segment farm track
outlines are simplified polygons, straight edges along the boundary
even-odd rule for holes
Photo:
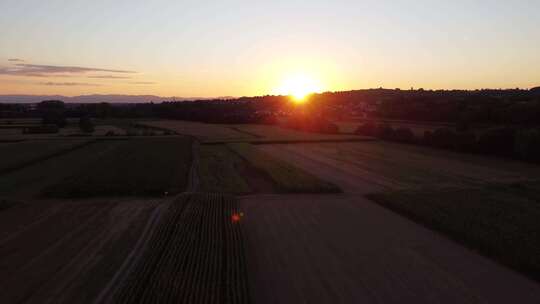
[[[183,194],[173,203],[158,225],[141,260],[114,298],[114,303],[248,303],[247,277],[240,223],[232,221],[231,216],[238,212],[236,200],[232,197],[215,194]]]

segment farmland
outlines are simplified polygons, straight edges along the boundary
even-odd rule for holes
[[[254,167],[260,170],[269,176],[274,183],[278,192],[287,193],[336,193],[341,191],[338,187],[319,178],[286,162],[275,159],[269,155],[259,150],[252,145],[243,143],[228,145]]]
[[[135,140],[128,140],[117,148],[104,155],[77,172],[56,184],[49,187],[43,191],[43,195],[50,197],[87,197],[91,196],[146,195],[158,196],[177,193],[183,191],[187,184],[188,173],[191,161],[191,141],[187,138],[156,138],[145,140],[144,144]]]
[[[323,134],[293,130],[279,125],[261,125],[249,124],[235,125],[211,124],[182,121],[159,121],[155,122],[149,121],[145,121],[140,124],[167,129],[177,133],[195,137],[203,143],[212,144],[234,143],[238,142],[255,143],[283,143],[306,142],[316,142],[327,141],[331,142],[354,141],[363,141],[371,139],[362,136],[333,134]]]
[[[161,303],[178,303],[178,298],[193,303],[248,303],[247,280],[240,223],[232,220],[232,215],[239,214],[235,198],[220,195],[193,194],[181,196],[172,204],[150,240],[149,249],[115,298],[115,303],[136,303],[154,301]]]
[[[97,296],[124,261],[137,240],[155,204],[139,200],[106,200],[79,202],[29,201],[0,212],[0,257],[0,303],[92,303]]]
[[[74,132],[72,136],[54,135],[36,140],[26,136],[23,142],[0,144],[6,170],[0,172],[0,288],[0,303],[139,303],[143,302],[176,303],[361,303],[437,302],[446,303],[509,303],[517,297],[524,303],[537,303],[540,298],[540,286],[530,279],[538,276],[538,211],[540,167],[515,161],[379,141],[352,135],[307,133],[273,125],[225,125],[163,120],[119,120],[100,120],[93,135],[80,137],[72,125],[62,132]],[[115,135],[102,136],[111,130]]]
[[[98,141],[64,154],[49,158],[25,167],[18,170],[0,175],[0,195],[4,196],[29,197],[33,197],[40,193],[44,188],[58,182],[63,179],[73,174],[75,171],[80,170],[88,164],[96,161],[99,157],[116,148],[124,142],[121,141]],[[50,145],[54,145],[57,141],[53,141]]]
[[[488,256],[494,257],[502,262],[518,269],[537,279],[540,279],[540,257],[535,253],[540,251],[540,241],[535,233],[531,235],[531,231],[538,231],[538,219],[540,215],[540,211],[538,183],[537,184],[492,185],[479,188],[454,188],[431,191],[403,191],[376,193],[368,196],[380,204],[445,233],[456,240],[482,252]]]
[[[60,154],[65,153],[71,150],[79,148],[91,142],[87,140],[58,140],[56,141],[33,141],[17,143],[4,144],[0,150],[0,172],[6,172],[15,170]]]
[[[225,145],[202,145],[199,150],[199,168],[200,191],[212,193],[248,193],[252,191],[246,179],[242,176],[241,168],[244,164],[243,160],[235,153]]]

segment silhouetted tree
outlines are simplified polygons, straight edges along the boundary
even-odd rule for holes
[[[40,102],[37,106],[37,110],[40,114],[42,118],[42,124],[46,125],[51,124],[57,125],[60,129],[66,126],[67,122],[65,115],[66,110],[64,102],[57,100],[49,100]]]

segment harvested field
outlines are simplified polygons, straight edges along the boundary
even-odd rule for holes
[[[156,229],[145,252],[140,264],[136,265],[133,272],[115,297],[115,303],[248,303],[247,277],[241,232],[240,221],[233,221],[233,215],[239,214],[236,201],[233,197],[214,194],[193,194],[181,196],[170,206],[168,211]]]
[[[389,189],[424,188],[479,185],[495,182],[501,183],[537,179],[540,175],[540,167],[515,161],[442,151],[421,147],[380,142],[364,142],[360,143],[342,143],[338,144],[318,143],[287,145],[260,145],[260,149],[274,156],[299,165],[306,164],[305,169],[319,176],[327,174],[322,172],[325,167],[338,173],[328,175],[330,182],[333,175],[347,175],[351,184],[362,182]]]
[[[43,140],[38,141],[29,141],[17,143],[5,144],[0,148],[0,174],[4,174],[47,159],[82,147],[92,142],[85,140],[53,140],[49,141]]]
[[[136,242],[147,219],[156,203],[138,200],[123,201],[117,200],[105,200],[103,201],[61,202],[49,201],[27,202],[0,212],[0,287],[0,303],[14,303],[91,303],[120,266]]]
[[[251,192],[250,186],[241,173],[241,167],[245,165],[243,160],[237,154],[233,152],[225,145],[204,145],[199,147],[199,179],[201,192],[218,193],[247,193]]]
[[[278,192],[287,193],[336,193],[341,191],[338,187],[315,176],[284,161],[274,158],[250,144],[240,143],[229,144],[230,148],[237,153],[255,168],[261,171],[269,177],[273,181]]]
[[[540,285],[519,274],[459,245],[356,194],[312,195],[256,195],[239,198],[241,209],[245,212],[244,231],[247,261],[250,278],[250,291],[254,303],[457,303],[540,303]]]
[[[540,237],[540,224],[538,220],[540,216],[540,190],[538,184],[521,185],[493,185],[480,188],[435,190],[436,191],[406,191],[386,192],[369,195],[368,197],[384,206],[410,217],[415,220],[448,235],[457,241],[488,256],[492,257],[540,281]]]
[[[58,182],[84,167],[93,162],[102,155],[115,148],[124,141],[97,141],[83,147],[58,156],[52,157],[6,174],[0,175],[0,195],[5,196],[21,196],[26,198],[31,197],[37,194],[44,188]]]
[[[365,143],[282,145],[265,145],[259,147],[276,157],[281,158],[339,185],[345,192],[362,194],[381,193],[370,197],[390,208],[439,230],[467,245],[531,275],[537,277],[539,261],[536,257],[540,244],[534,239],[540,230],[536,220],[540,214],[540,192],[537,181],[540,176],[540,167],[514,161],[441,151],[418,147],[380,142]]]
[[[334,134],[326,134],[307,132],[292,129],[279,126],[280,125],[267,125],[245,124],[243,125],[235,125],[235,129],[255,135],[259,139],[255,139],[249,142],[256,143],[279,142],[307,142],[314,141],[312,142],[323,141],[346,141],[365,140],[368,138],[361,136],[357,136]]]
[[[192,141],[188,138],[170,137],[172,138],[152,138],[136,140],[127,140],[117,148],[110,151],[74,174],[58,183],[43,190],[43,195],[47,197],[59,197],[68,198],[73,197],[110,196],[130,195],[159,196],[181,192],[186,188],[192,157]]]
[[[299,131],[274,125],[241,124],[237,125],[211,124],[183,121],[174,121],[162,121],[144,122],[139,124],[171,130],[179,134],[194,136],[204,144],[218,144],[244,142],[249,143],[279,143],[310,142],[327,141],[331,142],[352,141],[360,141],[369,140],[371,139],[363,136],[331,134],[323,134]]]

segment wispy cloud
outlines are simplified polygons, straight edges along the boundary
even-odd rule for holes
[[[133,82],[130,82],[130,84],[139,85],[151,85],[156,84],[156,82],[144,81],[137,81]]]
[[[71,82],[41,82],[40,85],[51,86],[102,86],[99,84],[89,83]]]
[[[11,67],[0,67],[0,75],[22,76],[43,77],[56,76],[59,74],[82,74],[96,72],[118,73],[123,74],[133,74],[138,72],[127,70],[122,70],[86,67],[74,66],[41,65],[33,64],[18,63]]]
[[[99,79],[130,79],[133,78],[128,76],[124,76],[106,75],[97,75],[95,76],[88,76],[88,78]]]
[[[24,61],[23,59],[15,58],[11,58],[7,60],[10,62],[24,62]]]

